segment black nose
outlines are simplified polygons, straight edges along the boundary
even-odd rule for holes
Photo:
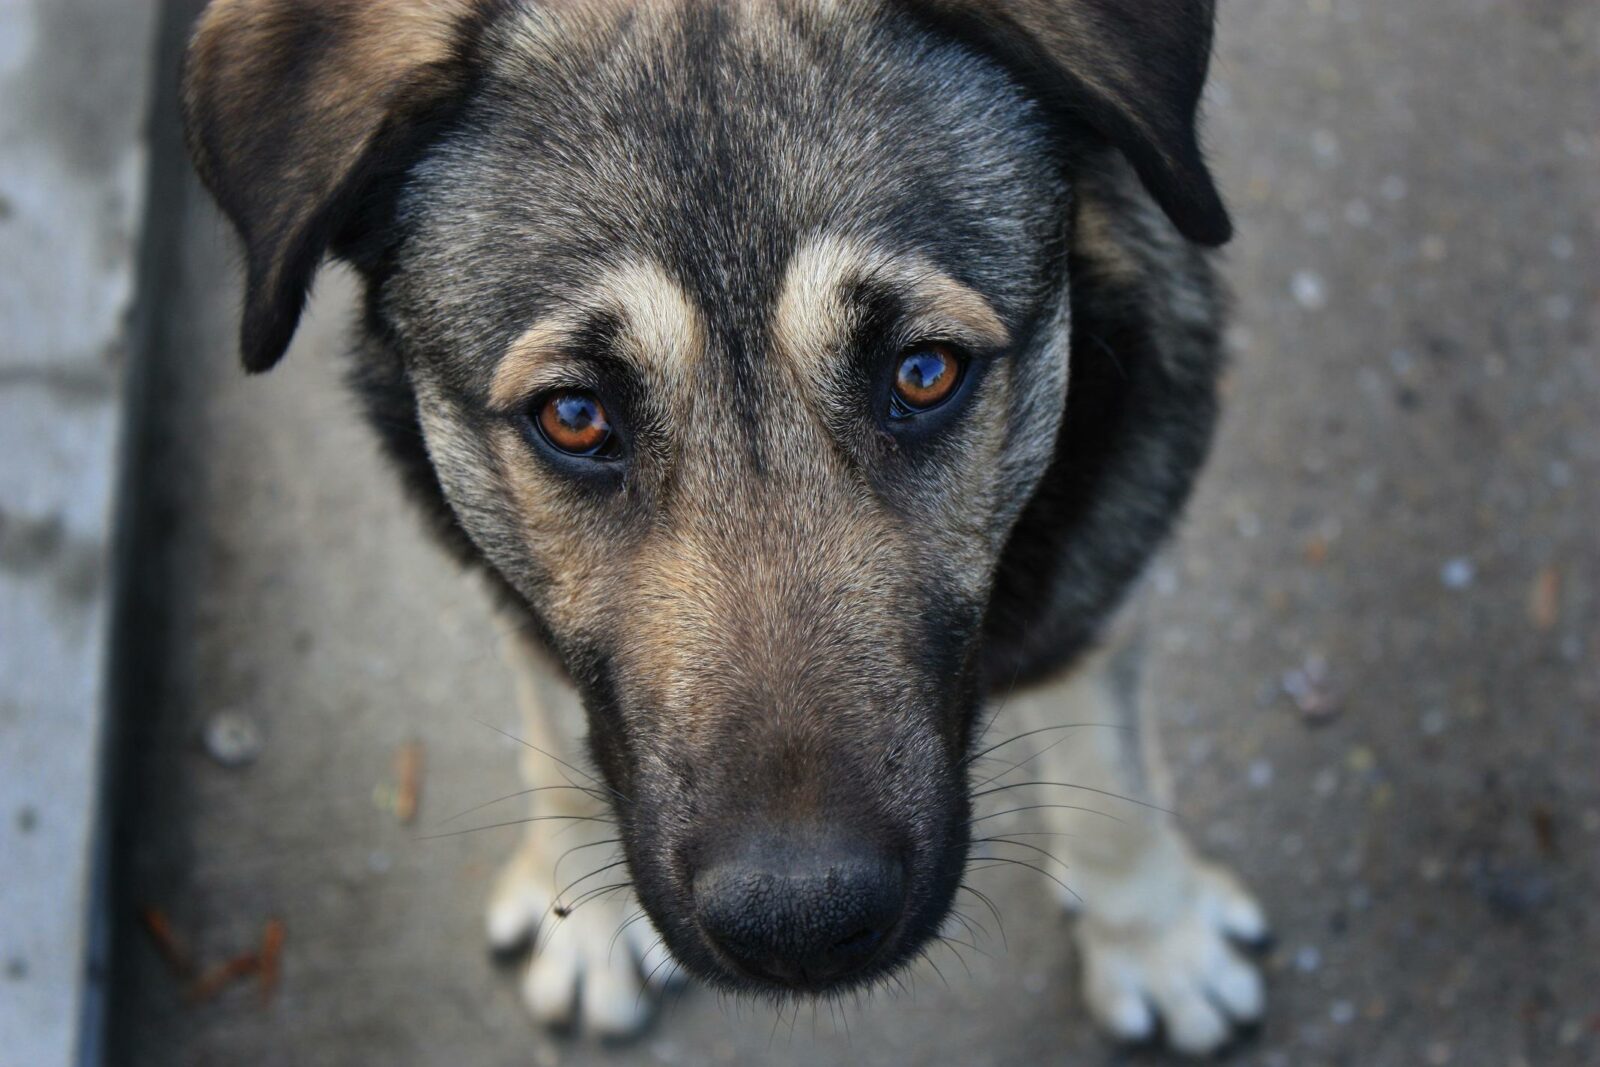
[[[820,988],[863,969],[887,941],[905,905],[904,868],[896,857],[860,840],[805,833],[763,833],[749,837],[730,854],[707,865],[693,878],[697,913],[703,932],[726,954],[754,976],[795,988]]]

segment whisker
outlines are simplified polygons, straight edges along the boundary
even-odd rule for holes
[[[575,852],[591,848],[620,842],[620,837],[592,842],[582,843],[568,848],[561,854],[552,866],[551,875],[551,882],[556,884],[559,880],[559,867],[566,857]]]
[[[559,918],[564,918],[573,910],[560,904],[565,895],[582,882],[597,875],[616,868],[626,863],[626,859],[622,858],[590,871],[569,883],[555,894],[551,908]]]
[[[973,896],[986,906],[994,918],[1001,937],[1003,947],[1009,952],[1009,946],[1007,941],[1003,923],[998,907],[988,895],[963,882],[958,886],[958,890],[964,890]]]
[[[632,803],[626,796],[593,775],[549,752],[492,724],[480,719],[473,719],[479,724],[546,757],[579,775],[627,803]]]
[[[1006,775],[1036,760],[1071,739],[1072,735],[1064,735],[1043,748],[1012,764],[1008,767],[977,784],[973,789],[980,789],[991,784]],[[1113,725],[1106,724],[1082,723],[1084,724],[1063,724],[1062,728],[1074,728],[1099,725]],[[1029,731],[1025,736],[1043,731]],[[1126,727],[1112,727],[1117,728],[1126,729]],[[1047,730],[1055,728],[1043,728]]]
[[[520,790],[477,805],[441,821],[434,825],[441,826],[447,825],[469,815],[506,801],[548,790],[572,789],[585,793],[598,799],[605,800],[604,795],[595,790],[573,784],[549,785]]]
[[[918,952],[918,957],[927,963],[935,972],[946,989],[950,988],[949,983],[941,968],[936,964],[927,948],[924,948]]]
[[[959,945],[981,954],[982,950],[977,946],[975,942],[966,941],[949,935],[938,935],[939,939],[943,940],[954,945]]]
[[[1099,810],[1082,806],[1062,804],[1037,804],[1011,808],[976,817],[970,821],[974,824],[1002,816],[1036,810],[1069,810],[1096,815],[1120,823],[1125,823],[1125,820]]]
[[[663,957],[650,971],[645,977],[636,996],[635,1006],[636,1010],[646,991],[650,988],[650,984],[657,972],[668,963],[677,964],[669,950]],[[649,950],[653,952],[658,947],[665,946],[664,938],[658,935],[657,940]]]
[[[1069,739],[1070,735],[1059,738],[1044,748],[1031,753],[1023,759],[1013,763],[971,787],[973,791],[983,789],[1007,775],[1034,761]]]
[[[973,800],[1012,789],[1038,786],[1064,788],[1085,791],[1110,798],[1116,799],[1177,818],[1176,812],[1158,805],[1099,788],[1079,784],[1038,780],[1013,783],[976,792],[970,795]]]
[[[597,822],[613,825],[610,819],[601,817],[559,814],[539,815],[453,831],[415,836],[412,840],[421,841],[445,838],[511,826],[519,826],[547,820],[567,820]]]
[[[570,917],[579,907],[602,894],[632,887],[634,882],[630,881],[615,883],[586,891],[582,894],[571,904],[566,909],[566,915],[558,917],[563,918]]]
[[[1011,840],[1005,837],[992,837],[984,840],[1000,844],[1004,844],[1028,849],[1037,853],[1060,865],[1065,870],[1071,870],[1070,866],[1060,859],[1042,848],[1024,842]]]
[[[607,959],[610,960],[616,943],[624,931],[630,926],[644,918],[646,913],[642,907],[622,922],[612,936],[608,945]]]
[[[1010,864],[1023,867],[1039,874],[1053,882],[1070,894],[1081,904],[1082,900],[1081,896],[1063,881],[1040,866],[1021,860],[1009,857],[994,856],[990,865],[978,869],[988,869],[996,864]]]
[[[783,1020],[782,1004],[780,1003],[775,1007],[773,1025],[769,1037],[767,1052],[770,1053],[775,1042],[776,1035],[779,1026]]]
[[[972,980],[973,976],[970,966],[955,944],[944,938],[936,938],[937,942],[945,947],[955,956],[965,972],[969,981]]]
[[[980,740],[991,730],[1003,711],[1016,687],[1021,671],[1020,663],[1013,671],[1013,675],[1005,691],[987,720],[974,736]]]
[[[965,763],[974,762],[1007,745],[1040,734],[1057,730],[1093,727],[1127,731],[1131,732],[1133,728],[1124,724],[1083,722],[1056,724],[1022,732],[986,748],[966,758]]]
[[[681,1005],[683,999],[687,993],[690,983],[686,981],[679,983],[673,997],[671,1006],[674,1010]],[[673,983],[679,975],[686,973],[686,968],[674,958],[672,962],[672,969],[663,983]],[[672,957],[669,950],[668,955]]]
[[[910,998],[911,994],[904,981],[898,974],[892,972],[883,976],[885,980],[894,982],[902,995]]]
[[[550,842],[553,844],[561,838],[574,830],[579,828],[581,824],[576,821],[571,821],[566,825],[556,829],[550,834]],[[616,828],[614,817],[610,811],[606,809],[601,815],[596,817]]]
[[[952,908],[949,913],[950,917],[960,923],[975,942],[981,931],[984,937],[989,937],[988,930],[978,923],[961,913],[958,909]]]

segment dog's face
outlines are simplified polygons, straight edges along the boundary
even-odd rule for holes
[[[253,268],[246,357],[265,364],[280,353],[314,262],[329,245],[368,273],[376,323],[405,360],[436,477],[474,544],[520,593],[589,707],[593,754],[612,791],[637,892],[677,957],[697,973],[727,982],[806,991],[866,980],[914,954],[944,918],[966,854],[966,748],[984,687],[978,655],[989,590],[1009,532],[1051,459],[1067,392],[1071,146],[1036,64],[1061,62],[1020,14],[985,5],[575,4],[303,5],[235,2],[213,10],[190,59],[190,126],[204,173],[245,234]],[[300,111],[270,120],[219,100],[226,59],[250,49],[310,50]],[[270,194],[234,162],[252,122],[293,146],[312,137],[322,157],[286,170]],[[393,8],[409,34],[373,44],[372,8]],[[291,122],[333,124],[297,137]],[[316,201],[302,213],[285,196]]]
[[[831,27],[775,19],[770,11],[701,9],[691,15],[643,9],[624,25],[533,21],[445,141],[420,165],[400,207],[411,229],[385,297],[386,315],[411,353],[425,430],[441,480],[476,541],[525,596],[587,699],[595,757],[615,790],[637,890],[679,956],[698,971],[819,985],[840,969],[818,959],[788,968],[707,927],[708,874],[742,862],[784,866],[783,856],[742,860],[751,850],[832,849],[859,855],[862,882],[899,881],[901,900],[866,904],[854,933],[884,961],[917,944],[942,918],[965,845],[961,755],[980,691],[975,655],[990,579],[1010,526],[1048,460],[1066,385],[1061,263],[1068,193],[1052,141],[1033,108],[999,70],[956,45],[867,26]]]

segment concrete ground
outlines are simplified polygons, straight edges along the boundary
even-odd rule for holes
[[[1246,873],[1276,919],[1268,1022],[1234,1062],[1271,1067],[1575,1067],[1600,1061],[1600,344],[1600,11],[1582,0],[1479,0],[1411,5],[1375,0],[1225,0],[1208,138],[1240,227],[1225,263],[1239,298],[1227,421],[1189,520],[1157,579],[1161,607],[1149,696],[1167,708],[1183,818],[1202,847]],[[494,655],[495,624],[473,588],[425,542],[337,381],[349,279],[328,275],[294,352],[270,377],[247,380],[236,367],[236,256],[214,214],[182,171],[169,128],[153,226],[168,249],[157,322],[142,510],[137,676],[132,680],[111,1052],[119,1064],[978,1064],[1167,1062],[1155,1053],[1114,1051],[1092,1032],[1079,1005],[1067,924],[1040,883],[999,871],[979,876],[1004,913],[1006,937],[914,973],[915,993],[791,1017],[690,989],[639,1042],[612,1048],[539,1033],[522,1014],[512,973],[492,968],[481,945],[480,905],[514,828],[420,842],[393,814],[396,748],[413,739],[426,746],[420,827],[516,789],[512,744],[473,720],[515,728],[508,683]],[[288,928],[281,984],[268,1004],[246,985],[191,1004],[132,917],[144,904],[162,907],[199,957],[213,962],[257,943],[269,915]],[[198,739],[222,712],[243,715],[265,735],[260,758],[241,769],[218,765]]]

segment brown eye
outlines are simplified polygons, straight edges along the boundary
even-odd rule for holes
[[[944,345],[930,344],[911,349],[902,354],[897,365],[893,387],[895,401],[891,415],[905,417],[939,406],[953,394],[960,379],[962,364],[954,349]]]
[[[536,419],[540,431],[550,444],[561,451],[578,456],[594,456],[603,454],[611,443],[613,435],[604,407],[592,393],[578,390],[564,390],[549,394],[539,404]]]

